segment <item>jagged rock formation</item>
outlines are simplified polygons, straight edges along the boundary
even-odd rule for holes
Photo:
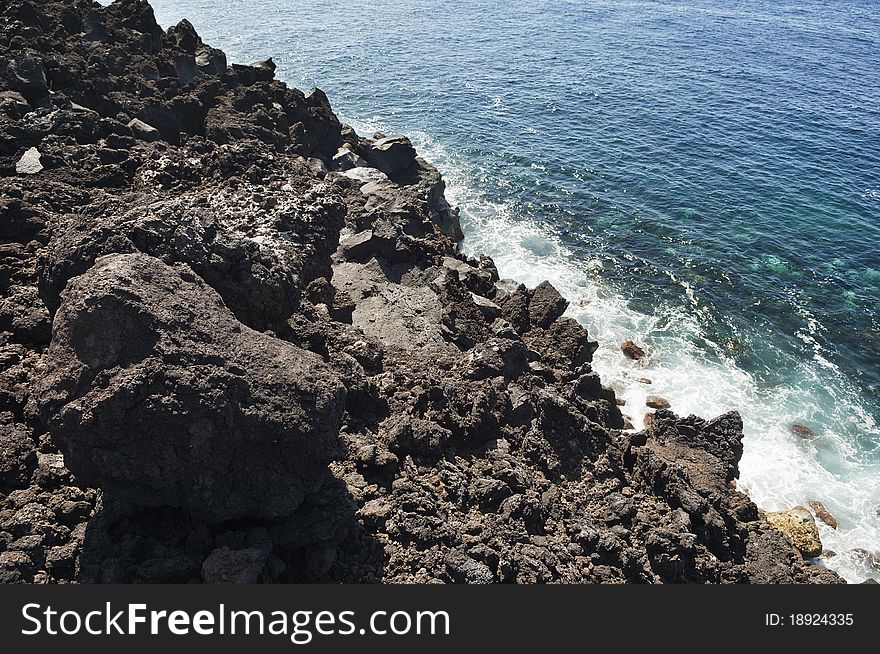
[[[119,0],[106,8],[88,1],[11,0],[0,18],[0,581],[37,582],[263,581],[422,582],[835,582],[837,575],[807,562],[746,497],[733,489],[741,450],[742,424],[735,413],[707,421],[660,410],[644,431],[627,430],[613,394],[589,366],[596,346],[582,327],[563,315],[568,302],[547,282],[533,289],[500,281],[491,259],[469,260],[456,250],[462,234],[438,172],[400,135],[365,139],[338,121],[321,91],[300,92],[274,80],[274,62],[229,66],[223,52],[205,45],[188,21],[163,31],[143,0]]]

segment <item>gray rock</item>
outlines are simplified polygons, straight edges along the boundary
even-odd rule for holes
[[[131,129],[134,136],[141,140],[149,142],[156,141],[161,139],[161,135],[158,129],[139,119],[134,118],[126,125]]]
[[[27,486],[32,472],[37,463],[35,444],[28,429],[24,425],[16,424],[0,424],[0,488],[21,488]]]
[[[365,195],[370,193],[363,190],[370,183],[376,182],[388,184],[390,181],[387,175],[377,168],[367,167],[355,167],[350,169],[342,171],[340,174],[352,179],[363,182],[361,190]]]
[[[41,162],[41,154],[36,147],[31,147],[25,152],[16,164],[16,173],[23,175],[33,175],[41,172],[44,168]]]
[[[452,580],[457,583],[478,584],[491,584],[494,580],[494,575],[491,569],[483,563],[463,554],[458,553],[449,555],[446,561],[446,570]]]
[[[221,75],[227,70],[227,59],[225,53],[221,50],[203,45],[197,48],[195,56],[195,64],[201,72],[207,75]]]
[[[19,551],[7,551],[0,552],[0,584],[21,583],[30,583],[33,579],[34,574],[38,568],[26,553]]]
[[[183,86],[198,78],[203,77],[204,74],[197,65],[195,56],[191,55],[186,55],[175,58],[175,73]]]
[[[340,253],[346,260],[353,261],[364,261],[377,254],[381,250],[379,239],[375,237],[372,230],[365,230],[347,238],[340,243]]]
[[[344,171],[359,167],[364,167],[368,165],[366,161],[349,148],[342,146],[332,158],[333,168],[339,171]]]
[[[492,322],[501,315],[501,309],[497,304],[486,298],[475,293],[470,293],[474,302],[480,310],[487,321]]]

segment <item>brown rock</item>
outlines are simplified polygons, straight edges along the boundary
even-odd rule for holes
[[[649,395],[646,400],[646,406],[656,409],[667,409],[671,407],[670,403],[666,399],[659,396],[653,395]]]
[[[803,424],[797,423],[793,423],[790,428],[792,433],[803,438],[807,439],[811,439],[815,437],[814,431],[809,427]]]
[[[621,349],[625,356],[636,361],[643,359],[646,355],[645,351],[631,339],[626,339],[621,345]]]
[[[810,558],[820,556],[823,550],[817,526],[811,513],[804,506],[796,506],[790,510],[777,512],[768,512],[765,517],[770,525],[784,534],[795,547],[800,551],[803,556]]]
[[[838,529],[838,522],[834,516],[829,512],[822,502],[816,500],[812,500],[808,502],[809,507],[812,508],[818,518],[825,524],[834,529]]]

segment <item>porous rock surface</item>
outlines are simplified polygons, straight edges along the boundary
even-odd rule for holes
[[[203,43],[189,21],[162,30],[144,0],[118,0],[106,8],[88,0],[10,0],[0,13],[0,582],[571,582],[838,582],[839,576],[807,562],[746,496],[735,490],[743,427],[735,412],[708,421],[659,410],[642,432],[627,431],[615,397],[590,367],[596,344],[579,324],[564,315],[568,302],[547,282],[534,289],[500,282],[493,262],[462,256],[457,212],[445,201],[441,175],[401,136],[362,137],[338,121],[322,91],[300,92],[274,79],[274,62],[230,66],[222,52]]]

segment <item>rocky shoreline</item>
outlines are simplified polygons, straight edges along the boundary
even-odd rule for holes
[[[803,514],[769,520],[735,485],[742,448],[742,420],[733,412],[708,421],[659,409],[643,431],[628,430],[615,397],[589,366],[596,345],[578,323],[563,315],[569,303],[547,282],[531,289],[500,278],[491,259],[462,256],[457,212],[445,201],[442,177],[402,136],[361,136],[338,121],[322,91],[300,92],[274,79],[274,62],[229,66],[223,52],[204,44],[186,20],[163,32],[144,0],[119,0],[106,8],[90,1],[12,0],[0,16],[0,249],[0,582],[69,583],[197,582],[570,583],[840,583],[840,576],[802,557]]]

